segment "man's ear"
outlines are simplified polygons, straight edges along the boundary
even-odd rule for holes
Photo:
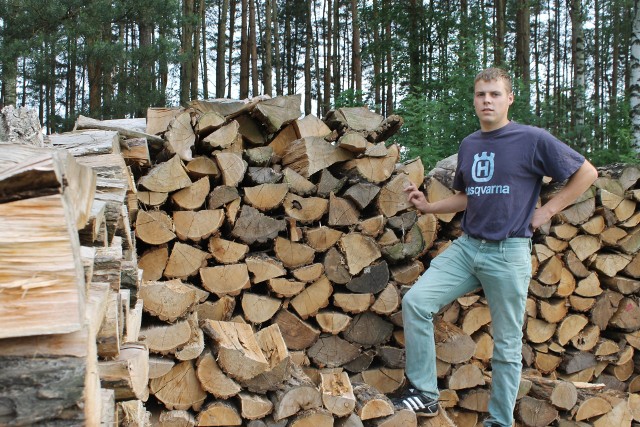
[[[512,105],[514,101],[514,95],[513,91],[509,93],[508,98],[509,105]]]

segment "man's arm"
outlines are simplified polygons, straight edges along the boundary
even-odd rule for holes
[[[409,184],[404,190],[407,194],[408,199],[417,209],[423,213],[430,213],[439,214],[454,213],[462,211],[467,207],[467,197],[466,193],[458,192],[450,197],[433,203],[427,202],[425,195],[413,184]]]
[[[587,190],[590,186],[598,177],[598,173],[594,166],[589,161],[585,160],[581,167],[570,177],[566,185],[554,196],[542,206],[534,211],[531,223],[531,226],[534,230],[546,223],[555,215],[573,202],[583,193]]]

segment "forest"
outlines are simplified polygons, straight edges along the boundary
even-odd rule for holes
[[[640,51],[640,20],[637,0],[452,0],[448,1],[386,0],[115,0],[0,0],[0,36],[1,92],[0,104],[36,108],[48,134],[70,130],[79,114],[101,119],[144,117],[149,106],[186,106],[193,99],[227,98],[242,99],[262,95],[302,94],[304,113],[322,117],[332,108],[363,105],[384,115],[399,114],[406,122],[394,141],[402,145],[404,158],[421,157],[427,168],[456,151],[461,139],[479,127],[472,107],[473,77],[485,66],[501,66],[514,76],[515,103],[511,110],[511,119],[544,127],[599,165],[615,162],[635,162],[640,143]]]

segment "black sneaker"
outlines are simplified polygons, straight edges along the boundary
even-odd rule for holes
[[[415,412],[417,416],[426,417],[432,417],[437,415],[439,410],[438,401],[428,397],[418,390],[414,388],[407,388],[400,396],[392,399],[392,402],[396,410],[407,409]]]

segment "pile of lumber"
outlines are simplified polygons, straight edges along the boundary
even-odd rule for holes
[[[131,291],[139,288],[141,273],[137,266],[135,239],[130,227],[127,204],[135,193],[133,177],[120,146],[125,142],[117,131],[88,131],[42,137],[37,117],[28,111],[6,107],[0,117],[5,132],[0,151],[0,339],[0,424],[10,426],[41,425],[119,425],[143,425],[137,421],[127,424],[127,419],[148,420],[149,416],[142,403],[147,397],[149,354],[146,344],[137,341],[142,315],[142,302],[132,304]]]
[[[555,217],[534,236],[533,269],[527,304],[523,356],[524,372],[516,414],[521,425],[544,426],[557,422],[563,426],[585,421],[596,426],[627,425],[640,420],[640,378],[635,367],[638,357],[634,352],[640,349],[640,309],[637,304],[640,285],[640,211],[638,207],[640,170],[637,166],[619,165],[599,170],[599,179],[576,202]],[[490,381],[490,360],[493,344],[488,306],[482,292],[478,291],[460,298],[441,311],[438,325],[456,345],[438,353],[438,370],[443,390],[443,406],[448,407],[457,426],[474,426],[487,412]],[[456,156],[441,162],[425,181],[429,199],[435,202],[452,194],[451,185]],[[433,257],[460,234],[460,215],[438,215],[439,230],[437,239],[427,257]],[[544,187],[541,202],[545,202],[557,192],[559,185],[554,183]]]

